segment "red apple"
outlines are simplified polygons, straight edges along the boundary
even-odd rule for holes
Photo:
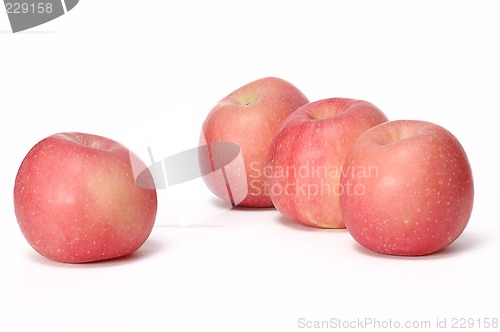
[[[356,141],[345,160],[341,181],[342,186],[351,188],[351,194],[344,192],[340,199],[341,207],[347,229],[357,242],[367,248],[384,254],[401,255],[425,255],[438,251],[455,241],[465,229],[472,211],[474,190],[471,168],[465,152],[458,140],[447,130],[437,125],[422,121],[401,121],[387,122],[368,130]]]
[[[294,86],[288,82],[278,78],[269,77],[254,81],[234,91],[217,103],[208,115],[203,125],[200,141],[201,146],[207,146],[212,165],[208,166],[214,168],[215,159],[211,148],[215,142],[228,142],[238,144],[243,158],[243,165],[235,163],[225,166],[223,176],[204,176],[204,181],[212,192],[219,197],[235,205],[247,207],[272,207],[271,199],[265,191],[266,180],[263,174],[263,170],[266,165],[267,157],[273,136],[284,118],[299,107],[307,103],[308,99]],[[207,165],[200,165],[204,170]]]
[[[383,122],[387,121],[387,117],[374,105],[365,101],[341,98],[331,98],[313,102],[301,107],[284,120],[280,130],[274,139],[270,152],[266,172],[268,179],[268,185],[267,190],[271,195],[275,207],[286,217],[304,225],[325,228],[345,228],[339,206],[339,195],[344,190],[339,184],[341,169],[346,154],[358,136],[368,129]]]
[[[134,177],[134,170],[141,172],[141,182],[154,188],[153,179],[150,173],[144,172],[146,167],[140,159],[121,144],[104,137],[80,133],[60,133],[48,137],[36,144],[25,157],[19,169],[15,180],[14,195],[15,213],[21,230],[28,242],[38,253],[55,261],[71,263],[81,263],[108,259],[127,255],[137,250],[148,238],[153,228],[157,209],[156,189],[143,189],[138,186]]]

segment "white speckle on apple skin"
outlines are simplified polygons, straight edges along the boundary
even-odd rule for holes
[[[365,163],[377,163],[381,178],[367,179],[345,178],[341,180],[364,185],[367,189],[364,197],[341,196],[341,206],[348,230],[359,243],[368,248],[382,253],[396,255],[425,255],[440,250],[455,241],[465,229],[471,214],[473,201],[473,186],[472,173],[466,155],[456,138],[443,128],[429,123],[418,121],[392,121],[378,126],[364,133],[353,147],[345,162],[354,165]],[[381,249],[377,240],[379,233],[387,234],[391,240],[385,240],[397,244],[397,249]],[[384,139],[393,139],[390,133],[398,130],[399,126],[405,127],[406,139],[393,141],[389,144],[383,144]],[[389,185],[381,179],[387,175],[398,181]],[[397,149],[406,151],[401,154]]]
[[[227,201],[231,201],[229,191],[249,193],[237,205],[247,207],[272,207],[273,204],[265,188],[267,180],[262,173],[267,164],[267,157],[272,139],[284,118],[309,101],[295,86],[283,80],[271,77],[258,80],[250,83],[234,91],[218,103],[211,111],[204,122],[200,139],[200,145],[205,145],[214,142],[231,142],[240,145],[243,165],[234,163],[224,168],[225,176],[218,177],[211,175],[204,177],[205,183],[214,194]],[[242,105],[242,101],[251,100],[251,103]],[[213,160],[213,156],[209,157]]]
[[[273,168],[272,175],[268,181],[271,185],[283,189],[277,193],[270,193],[274,205],[283,215],[294,221],[308,226],[326,228],[344,228],[344,224],[340,213],[338,193],[342,188],[339,184],[341,170],[344,158],[348,150],[360,134],[367,129],[386,121],[387,117],[375,106],[367,102],[343,98],[331,98],[310,103],[301,107],[284,120],[280,129],[274,139],[269,156],[269,163]],[[280,175],[279,168],[295,167],[308,170],[309,176],[299,176],[289,173],[285,176]],[[314,170],[323,167],[337,168],[336,175],[322,174]],[[290,192],[286,192],[284,188],[294,189]],[[300,190],[304,187],[312,190]]]
[[[138,249],[147,238],[152,229],[156,215],[156,190],[139,189],[127,168],[131,167],[131,154],[126,148],[110,140],[105,142],[106,149],[102,150],[77,143],[69,138],[72,134],[57,134],[46,138],[33,147],[23,161],[17,175],[14,191],[14,202],[16,215],[20,228],[27,240],[37,252],[53,260],[70,263],[83,263],[126,255]],[[123,236],[130,245],[125,249],[120,240]],[[92,139],[96,141],[109,139],[93,135]],[[128,225],[139,224],[143,226],[132,229]]]

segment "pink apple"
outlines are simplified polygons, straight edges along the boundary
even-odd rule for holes
[[[235,205],[247,207],[272,207],[271,199],[265,191],[266,180],[263,173],[267,161],[267,157],[273,136],[284,118],[299,107],[307,103],[308,99],[294,86],[288,82],[278,78],[270,77],[254,81],[234,91],[217,103],[208,115],[203,125],[200,141],[200,145],[208,147],[213,169],[214,159],[213,153],[210,149],[214,142],[231,142],[239,145],[243,159],[243,165],[235,163],[224,168],[224,177],[205,176],[204,180],[211,191],[219,197]],[[242,193],[244,194],[240,200],[234,198]],[[200,166],[206,169],[206,164]]]
[[[14,197],[15,212],[21,230],[30,245],[40,254],[56,261],[71,263],[81,263],[108,259],[127,255],[137,250],[149,237],[155,220],[157,208],[156,189],[142,189],[136,183],[134,172],[141,173],[141,181],[150,188],[154,188],[153,178],[142,161],[124,146],[105,137],[81,133],[60,133],[48,137],[36,144],[25,157],[19,169],[15,180]]]
[[[340,199],[342,212],[347,229],[357,242],[369,249],[382,253],[396,255],[426,255],[437,251],[447,246],[456,240],[464,230],[469,220],[473,205],[473,179],[470,165],[465,152],[458,140],[447,130],[437,125],[422,121],[401,121],[387,122],[368,130],[356,141],[345,160],[341,181],[342,186],[351,188],[351,194],[344,192]]]
[[[325,228],[345,228],[339,206],[339,195],[343,190],[339,183],[343,161],[348,151],[358,136],[368,129],[383,122],[387,121],[387,117],[374,105],[365,101],[341,98],[331,98],[310,103],[301,107],[285,119],[273,142],[268,161],[268,165],[265,172],[268,179],[267,190],[271,195],[275,207],[286,217],[304,225]]]

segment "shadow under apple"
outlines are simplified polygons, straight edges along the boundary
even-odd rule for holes
[[[353,246],[356,251],[362,254],[376,258],[399,260],[428,260],[445,259],[456,255],[474,250],[475,250],[485,244],[484,240],[478,234],[467,232],[460,236],[457,240],[448,246],[436,252],[427,255],[417,256],[403,256],[382,254],[368,249],[362,246],[358,243],[354,241]]]
[[[328,228],[323,228],[307,226],[294,221],[278,213],[276,217],[275,216],[275,221],[279,224],[290,229],[298,231],[307,232],[323,232],[340,233],[344,233],[348,231],[344,228],[340,229]]]
[[[92,262],[80,263],[67,263],[54,261],[39,254],[31,249],[30,259],[35,262],[47,266],[61,268],[105,268],[134,263],[153,256],[160,251],[165,250],[166,246],[165,243],[153,238],[149,238],[138,250],[128,255],[120,257]]]

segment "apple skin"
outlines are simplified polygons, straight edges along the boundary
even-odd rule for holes
[[[363,246],[376,252],[393,255],[418,256],[432,253],[444,248],[456,240],[464,230],[472,213],[474,189],[471,167],[465,152],[457,138],[444,128],[429,122],[413,120],[400,120],[385,123],[368,130],[356,141],[345,160],[341,181],[342,186],[358,187],[358,194],[343,194],[340,198],[341,208],[347,229],[357,242]]]
[[[268,180],[268,191],[271,195],[272,201],[277,210],[290,219],[307,226],[323,228],[345,228],[339,205],[339,195],[342,189],[339,185],[340,175],[344,158],[354,141],[366,130],[388,120],[385,114],[374,105],[366,101],[343,98],[330,98],[313,102],[301,107],[285,119],[274,140],[269,155],[266,173]]]
[[[17,173],[14,188],[14,202],[15,212],[19,226],[28,243],[40,254],[55,261],[70,263],[83,263],[109,259],[127,255],[137,250],[148,239],[153,227],[157,210],[157,200],[156,189],[143,189],[138,186],[134,177],[134,170],[141,172],[141,182],[155,186],[151,174],[143,171],[148,169],[139,158],[122,145],[110,139],[100,136],[82,133],[58,133],[44,139],[35,145],[25,157]]]
[[[273,136],[284,118],[301,106],[309,102],[303,93],[290,83],[284,80],[273,77],[267,77],[252,82],[234,91],[217,103],[208,115],[203,124],[200,140],[200,146],[208,145],[210,154],[210,147],[212,142],[231,142],[239,145],[243,159],[243,165],[236,164],[225,167],[225,177],[204,176],[204,181],[212,192],[217,196],[235,205],[246,207],[272,207],[271,198],[265,192],[266,180],[262,171],[266,166],[268,152],[270,148]],[[238,193],[244,192],[243,198],[239,200],[234,199]],[[206,164],[199,167],[206,168]]]

